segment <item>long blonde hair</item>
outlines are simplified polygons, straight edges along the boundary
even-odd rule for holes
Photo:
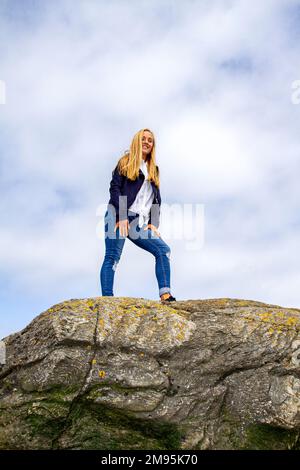
[[[138,177],[140,165],[142,161],[142,142],[143,132],[147,131],[151,132],[153,139],[153,146],[151,152],[147,157],[147,161],[146,162],[148,170],[148,180],[153,181],[159,189],[160,184],[159,177],[159,170],[156,165],[155,154],[155,138],[153,133],[149,128],[145,128],[138,131],[134,136],[131,143],[129,152],[128,149],[119,160],[117,165],[119,173],[125,176],[130,180],[134,180]]]

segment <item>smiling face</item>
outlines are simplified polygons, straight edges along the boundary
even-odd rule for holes
[[[151,132],[146,130],[146,131],[143,132],[142,141],[142,149],[143,157],[147,157],[150,154],[154,144],[154,141],[153,136]]]

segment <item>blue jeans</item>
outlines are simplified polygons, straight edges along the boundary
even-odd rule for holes
[[[114,277],[117,266],[120,259],[126,238],[130,240],[136,245],[154,255],[155,259],[155,272],[160,296],[165,293],[171,292],[170,285],[170,255],[171,251],[169,246],[153,231],[149,228],[145,230],[145,224],[141,227],[138,226],[138,214],[129,210],[128,215],[129,225],[128,236],[121,236],[119,230],[119,225],[114,233],[114,229],[116,222],[114,212],[109,206],[104,218],[105,228],[105,248],[106,250],[104,260],[100,272],[100,276],[102,296],[113,296],[113,289]]]

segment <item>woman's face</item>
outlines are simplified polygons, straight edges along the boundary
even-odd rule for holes
[[[142,151],[144,155],[146,155],[150,154],[154,144],[153,137],[152,133],[148,131],[144,131],[143,133],[142,140]]]

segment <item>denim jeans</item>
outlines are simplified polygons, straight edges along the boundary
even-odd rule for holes
[[[171,292],[170,285],[170,255],[171,251],[169,246],[151,229],[144,230],[145,224],[141,227],[138,226],[138,214],[129,210],[128,215],[129,225],[128,236],[121,236],[119,230],[119,225],[114,233],[116,222],[114,212],[109,205],[104,217],[105,229],[105,257],[100,272],[100,276],[102,296],[113,296],[113,289],[114,277],[117,266],[120,259],[126,238],[130,240],[139,247],[151,253],[155,258],[155,272],[158,284],[159,296],[167,292]]]

